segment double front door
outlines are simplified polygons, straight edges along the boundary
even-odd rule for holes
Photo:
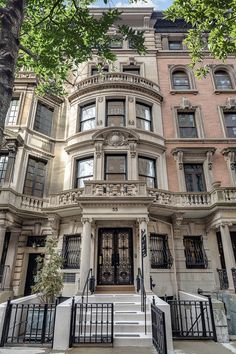
[[[132,233],[132,229],[128,228],[104,228],[99,230],[98,241],[98,285],[128,285],[133,284],[133,256]]]

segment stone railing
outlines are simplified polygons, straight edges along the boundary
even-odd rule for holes
[[[31,196],[20,194],[16,192],[10,188],[3,188],[1,189],[0,190],[0,208],[4,208],[5,207],[17,209],[24,211],[30,211],[41,212],[41,209],[47,205],[48,201],[48,200]]]
[[[109,197],[130,198],[135,197],[146,198],[150,197],[153,201],[153,204],[161,205],[172,208],[207,208],[217,204],[221,204],[222,203],[231,205],[232,203],[236,203],[236,188],[220,188],[214,189],[210,192],[171,192],[164,190],[147,188],[146,183],[139,181],[126,181],[122,182],[100,181],[91,181],[85,181],[85,187],[80,189],[73,189],[61,192],[50,196],[50,200],[49,207],[60,207],[78,204],[83,198]]]
[[[92,87],[90,86],[104,84],[115,82],[118,83],[125,83],[134,85],[138,85],[139,87],[143,87],[147,89],[150,89],[159,93],[160,92],[160,88],[159,87],[156,83],[137,75],[122,73],[109,73],[102,75],[98,75],[92,76],[86,79],[81,81],[77,86],[79,90],[87,89]]]

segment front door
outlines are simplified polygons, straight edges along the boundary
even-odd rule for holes
[[[37,259],[40,255],[40,257],[44,258],[44,254],[34,253],[30,253],[29,256],[28,266],[26,279],[24,295],[26,296],[31,294],[32,292],[32,286],[34,286],[36,282],[36,279],[37,273],[40,269],[42,266],[41,264],[37,262]]]
[[[132,229],[128,228],[104,228],[99,230],[98,241],[98,285],[128,285],[133,284],[133,258],[132,235]]]

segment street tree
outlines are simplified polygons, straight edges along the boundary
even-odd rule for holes
[[[177,19],[183,19],[192,26],[188,31],[187,37],[185,41],[190,52],[191,60],[191,67],[195,69],[197,76],[203,76],[207,74],[209,67],[203,63],[205,57],[210,57],[224,61],[228,56],[236,53],[236,0],[174,0],[173,4],[164,12],[167,18],[174,21]]]
[[[22,67],[33,70],[37,76],[38,82],[37,92],[61,95],[65,93],[63,89],[65,83],[68,79],[68,73],[76,69],[79,64],[91,58],[95,55],[105,61],[111,61],[116,58],[109,48],[110,39],[108,31],[112,26],[116,26],[116,33],[131,41],[140,54],[145,52],[143,35],[141,31],[135,31],[125,25],[118,25],[120,13],[118,9],[108,9],[99,18],[91,16],[89,7],[95,0],[0,0],[0,145],[1,143],[5,119],[11,100],[15,75],[18,68]]]

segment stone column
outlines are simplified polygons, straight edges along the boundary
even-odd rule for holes
[[[2,255],[4,243],[6,230],[6,226],[1,224],[0,225],[0,263],[1,261]]]
[[[143,269],[144,283],[146,292],[150,292],[150,259],[149,244],[148,225],[148,218],[140,218],[139,220],[138,218],[139,226],[139,234],[140,254],[140,267],[142,271],[142,234],[144,233],[147,235],[146,236],[147,256],[143,258]]]
[[[9,231],[11,232],[11,234],[6,258],[5,265],[10,267],[7,270],[5,281],[5,289],[10,289],[12,285],[12,282],[14,271],[15,266],[17,249],[18,245],[18,242],[21,231],[20,229],[13,229]]]
[[[230,235],[229,226],[228,224],[221,224],[220,226],[221,236],[223,248],[224,255],[226,268],[228,279],[229,286],[229,290],[234,290],[234,285],[233,280],[232,273],[231,269],[235,267],[235,261],[232,244]]]
[[[83,227],[82,234],[81,251],[80,272],[80,282],[79,291],[82,292],[87,278],[88,272],[90,268],[91,247],[91,219],[85,218],[82,219]]]
[[[14,169],[16,154],[16,148],[15,144],[10,144],[10,143],[7,145],[9,153],[8,154],[8,162],[6,171],[5,178],[4,182],[10,184],[12,182],[13,178]]]

